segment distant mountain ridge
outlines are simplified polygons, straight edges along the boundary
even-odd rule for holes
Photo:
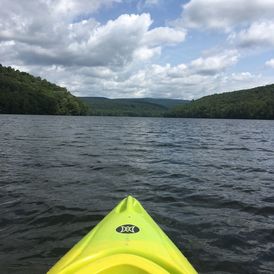
[[[56,85],[38,77],[35,77],[27,73],[16,70],[10,67],[5,67],[0,64],[0,113],[9,114],[39,114],[62,115],[94,115],[127,116],[170,117],[197,118],[221,118],[244,119],[274,119],[274,84],[248,89],[206,96],[199,99],[190,101],[177,99],[151,98],[134,98],[110,99],[102,97],[75,97],[65,88]]]
[[[161,98],[152,98],[148,97],[146,98],[141,98],[123,99],[119,99],[121,100],[125,100],[140,101],[154,104],[162,106],[168,109],[180,105],[178,104],[183,104],[191,102],[188,100],[177,99]]]
[[[163,116],[166,112],[170,111],[173,107],[189,102],[189,101],[177,99],[150,98],[129,98],[111,99],[103,97],[77,97],[83,102],[90,106],[90,115],[123,116],[150,116],[154,117]]]

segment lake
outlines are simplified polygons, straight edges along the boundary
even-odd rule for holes
[[[200,273],[215,274],[273,273],[274,265],[274,121],[244,120],[185,119],[106,117],[33,116],[28,115],[0,115],[0,257],[1,273],[19,273],[33,274],[44,273],[69,249],[98,223],[120,200],[130,194],[137,198]]]

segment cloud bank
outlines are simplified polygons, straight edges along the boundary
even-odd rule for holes
[[[240,24],[247,24],[254,21],[258,20],[273,19],[274,9],[274,1],[270,0],[231,0],[227,1],[219,0],[192,0],[183,6],[182,18],[178,22],[188,27],[195,28],[208,28],[225,29],[229,29],[236,26]]]
[[[126,0],[30,0],[26,1],[16,0],[0,0],[1,7],[0,12],[0,62],[48,79],[71,90],[75,95],[82,96],[131,97],[162,97],[191,99],[212,93],[265,84],[272,80],[256,72],[244,71],[232,72],[245,55],[245,48],[273,49],[274,45],[273,35],[274,31],[274,2],[269,0],[233,0],[225,2],[221,0],[191,0],[182,6],[182,14],[177,20],[161,25],[157,24],[157,18],[148,13],[144,13],[137,7],[153,7],[163,5],[163,1],[136,1],[136,13],[123,13],[106,20],[100,20],[100,11],[110,12],[116,7],[128,4]],[[210,34],[211,29],[216,29],[227,36],[226,44],[212,48],[205,48],[190,60],[184,62],[185,52],[184,44],[192,37],[192,33],[202,31]],[[273,59],[265,63],[266,67],[273,67]]]

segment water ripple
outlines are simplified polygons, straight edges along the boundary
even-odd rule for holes
[[[0,229],[0,255],[1,273],[45,273],[53,263],[68,250],[105,216],[121,199],[130,193],[139,199],[159,224],[194,265],[201,274],[238,274],[257,273],[268,274],[273,273],[274,235],[274,197],[273,193],[274,155],[274,121],[140,118],[27,116],[13,115],[1,115],[0,120],[1,127],[0,136],[2,143],[0,150],[0,204],[1,208]]]

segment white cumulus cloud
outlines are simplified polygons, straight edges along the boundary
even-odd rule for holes
[[[268,18],[273,18],[274,10],[274,0],[231,0],[227,1],[221,0],[190,0],[187,4],[183,5],[183,10],[181,19],[177,23],[181,24],[184,26],[196,28],[220,28],[227,29],[235,26],[241,24],[249,23],[253,21]]]
[[[40,0],[40,2],[44,2],[45,3],[51,8],[52,12],[57,14],[60,16],[68,17],[72,17],[79,14],[83,15],[84,14],[94,13],[103,7],[109,7],[113,4],[122,2],[122,0],[68,0]]]
[[[124,0],[30,0],[26,1],[18,0],[0,0],[0,63],[38,75],[60,85],[65,86],[76,95],[81,96],[132,97],[156,97],[192,99],[213,93],[251,87],[269,83],[269,79],[250,72],[231,73],[229,68],[236,64],[243,53],[243,46],[268,44],[273,45],[271,16],[273,12],[274,1],[266,0],[233,0],[229,1],[213,0],[191,0],[185,6],[178,27],[153,24],[153,19],[149,13],[125,14],[104,22],[97,21],[100,16],[94,14],[104,8],[110,8]],[[180,59],[186,57],[185,48],[180,46],[187,38],[192,27],[233,29],[229,40],[236,44],[219,47],[219,52],[209,52],[184,64]],[[138,2],[151,7],[162,2],[153,0],[147,1],[142,0]],[[273,66],[272,59],[266,62],[266,66]],[[233,47],[238,46],[238,50],[228,49]],[[200,56],[199,52],[194,52],[194,56]],[[176,54],[171,54],[171,49],[175,50]],[[168,64],[168,60],[174,64]],[[201,47],[204,53],[205,48]]]
[[[201,57],[192,61],[191,66],[197,73],[202,74],[208,75],[212,74],[216,74],[237,63],[237,62],[239,58],[239,53],[235,50],[227,50],[218,54],[206,57]]]
[[[3,55],[12,56],[11,62],[15,65],[32,65],[39,64],[43,66],[55,65],[72,66],[106,67],[110,66],[122,69],[127,65],[138,59],[138,61],[146,61],[161,55],[163,47],[177,44],[184,41],[186,34],[185,30],[177,30],[167,27],[151,28],[153,21],[150,14],[123,14],[118,17],[103,24],[92,18],[91,14],[103,7],[110,6],[123,0],[96,0],[92,1],[86,0],[35,0],[23,1],[15,0],[11,1],[1,0],[1,6],[6,7],[0,10],[0,45],[4,50]],[[13,45],[7,47],[5,43],[13,41]],[[85,18],[85,14],[89,14],[88,19],[80,19]]]
[[[255,22],[251,24],[248,28],[242,30],[237,33],[233,33],[229,36],[229,40],[233,42],[242,47],[249,47],[258,46],[262,47],[269,46],[274,46],[274,21],[258,21],[260,22]]]
[[[264,64],[269,67],[274,68],[274,58],[273,58],[269,60]]]
[[[144,37],[144,43],[152,46],[162,44],[177,44],[185,40],[186,36],[186,31],[184,30],[177,30],[172,28],[166,27],[159,27],[151,30],[147,32],[146,33]]]

